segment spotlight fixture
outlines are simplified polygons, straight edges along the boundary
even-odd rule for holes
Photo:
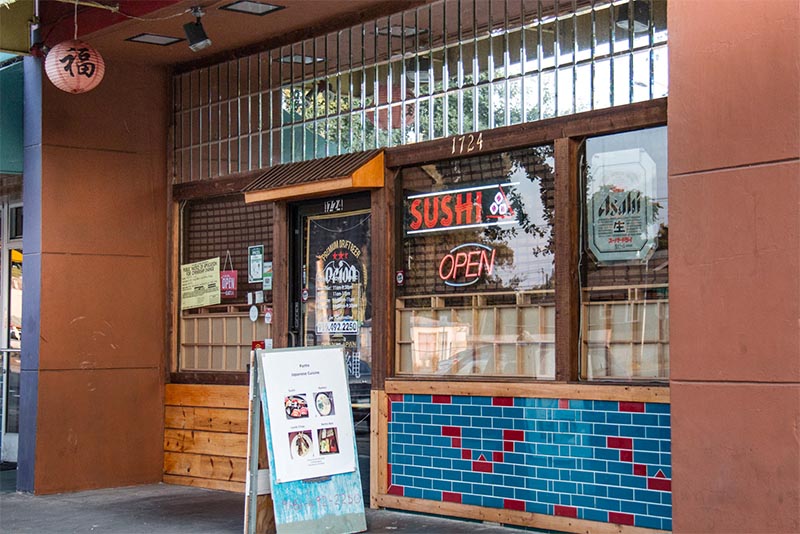
[[[634,1],[617,6],[616,26],[622,29],[633,31],[635,33],[646,31],[648,30],[650,21],[650,4],[645,0],[632,0]],[[632,21],[630,15],[630,5],[633,4],[633,14]]]
[[[188,23],[183,26],[186,36],[189,42],[189,46],[192,51],[197,52],[210,46],[213,42],[208,37],[204,29],[200,20],[203,15],[205,14],[200,6],[193,6],[190,13],[197,19],[194,23]]]

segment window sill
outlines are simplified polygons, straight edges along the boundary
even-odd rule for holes
[[[180,372],[170,373],[170,383],[177,384],[196,384],[219,385],[249,385],[249,374],[244,372],[225,372],[221,371],[217,372],[199,371],[192,372],[184,371]]]
[[[428,379],[423,377],[393,378],[386,380],[385,389],[386,394],[404,394],[519,397],[622,401],[637,402],[670,403],[670,389],[667,383],[630,384],[610,383],[576,383],[533,381],[524,382],[499,380],[494,377],[490,379],[453,381],[455,380]]]

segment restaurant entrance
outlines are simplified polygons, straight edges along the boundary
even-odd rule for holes
[[[289,345],[296,347],[339,345],[344,348],[363,490],[367,499],[369,488],[369,462],[370,400],[372,357],[371,267],[370,196],[361,194],[294,203],[291,209],[290,246],[290,282]]]

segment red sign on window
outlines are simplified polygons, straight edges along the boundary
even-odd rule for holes
[[[496,250],[486,245],[478,243],[466,243],[453,248],[441,260],[439,264],[439,276],[446,285],[457,287],[469,286],[479,281],[482,277],[491,275],[493,272]]]
[[[408,214],[406,231],[408,235],[450,230],[516,223],[516,214],[507,192],[518,183],[514,182],[421,194],[407,197]]]
[[[227,271],[220,271],[220,282],[221,298],[236,298],[237,290],[237,270],[229,270]]]

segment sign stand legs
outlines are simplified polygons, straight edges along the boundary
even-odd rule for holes
[[[255,356],[255,351],[251,351],[250,368],[248,430],[247,464],[245,499],[245,511],[244,534],[257,534],[272,533],[276,530],[272,498],[270,494],[270,479],[268,469],[267,450],[261,412],[261,404],[259,383],[258,360]]]

